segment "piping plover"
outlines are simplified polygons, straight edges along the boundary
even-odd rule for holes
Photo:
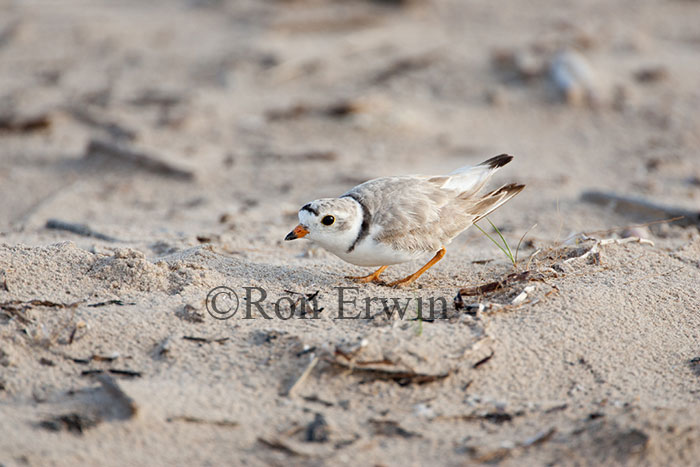
[[[347,262],[360,266],[380,267],[368,276],[350,278],[360,282],[383,283],[378,276],[389,266],[413,260],[427,253],[434,253],[434,257],[415,273],[386,285],[399,286],[410,284],[446,255],[445,246],[470,226],[502,205],[521,191],[525,185],[509,184],[483,195],[477,194],[495,172],[514,158],[504,153],[474,166],[461,168],[442,176],[401,176],[377,178],[356,186],[338,198],[318,199],[303,206],[298,213],[299,223],[284,239],[289,240],[306,237]]]

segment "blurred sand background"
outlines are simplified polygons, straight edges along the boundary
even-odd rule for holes
[[[548,2],[310,0],[65,1],[0,1],[0,465],[456,465],[488,463],[507,465],[698,465],[700,457],[700,90],[700,3],[692,0]],[[343,276],[369,272],[347,264],[305,241],[283,242],[300,206],[315,198],[338,195],[362,181],[384,175],[442,174],[505,152],[516,156],[492,183],[525,182],[527,189],[490,217],[514,249],[522,237],[517,268],[476,228],[455,239],[445,258],[405,291],[363,284],[354,297],[446,298],[445,320],[388,319],[377,306],[368,319],[338,320],[337,287],[351,285]],[[315,295],[323,310],[319,319],[273,319],[213,319],[204,307],[208,291],[217,286],[232,287],[243,301],[245,287],[263,287],[272,299]],[[639,204],[592,202],[583,193],[593,191],[639,199]],[[387,278],[400,278],[421,264],[390,267]],[[496,281],[505,284],[496,291],[473,288]],[[629,227],[678,217],[684,220]]]

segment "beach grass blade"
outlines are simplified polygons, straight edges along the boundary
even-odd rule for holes
[[[474,225],[496,245],[506,256],[512,263],[515,268],[516,266],[516,261],[512,252],[507,242],[503,236],[500,231],[490,220],[491,219],[486,218],[501,240],[502,244],[495,239],[484,230],[476,223]]]

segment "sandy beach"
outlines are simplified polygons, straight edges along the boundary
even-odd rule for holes
[[[0,1],[0,466],[137,465],[700,465],[700,28],[700,3],[691,0],[498,3],[450,0],[278,0],[78,1]],[[372,272],[347,263],[305,240],[284,241],[305,202],[339,195],[365,180],[388,175],[442,175],[504,152],[515,158],[491,179],[488,190],[510,182],[526,184],[525,190],[488,217],[514,252],[514,263],[483,233],[472,226],[448,245],[446,257],[406,289],[354,283],[345,277]],[[388,268],[386,280],[396,280],[417,270],[428,258]],[[483,219],[478,225],[498,241],[498,233]]]

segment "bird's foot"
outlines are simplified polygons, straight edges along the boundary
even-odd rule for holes
[[[413,275],[401,279],[393,282],[383,284],[385,285],[392,288],[398,289],[406,287],[413,283],[417,278],[418,277],[413,277]]]
[[[370,275],[366,276],[345,276],[346,279],[349,279],[354,281],[358,283],[369,283],[384,284],[384,281],[378,277],[373,277],[373,275]]]
[[[379,278],[381,274],[388,266],[383,266],[378,269],[372,273],[366,276],[346,276],[347,279],[353,280],[359,283],[368,283],[385,284],[383,280]]]

